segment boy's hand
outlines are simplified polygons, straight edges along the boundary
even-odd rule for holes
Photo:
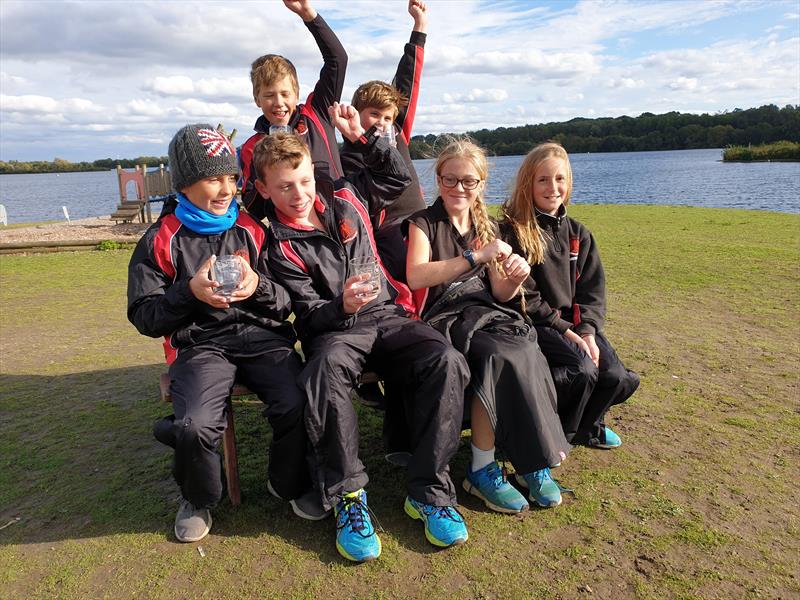
[[[592,334],[583,334],[581,337],[587,345],[589,349],[589,356],[594,364],[599,368],[599,362],[600,354],[599,349],[596,343],[595,336]]]
[[[509,244],[499,239],[496,239],[487,245],[474,252],[473,256],[476,261],[481,264],[490,262],[493,260],[503,261],[512,254],[512,250]]]
[[[515,254],[511,254],[502,264],[503,268],[507,279],[518,285],[522,283],[527,278],[530,273],[531,268],[527,261],[519,255]]]
[[[414,20],[414,26],[413,31],[425,33],[427,29],[428,18],[427,7],[425,3],[421,0],[409,0],[408,7],[408,11]]]
[[[329,114],[334,125],[342,134],[347,139],[352,142],[356,142],[363,134],[364,130],[361,124],[358,111],[352,106],[335,102],[328,109]]]
[[[306,22],[313,20],[318,14],[311,4],[310,0],[283,0],[286,7],[293,12],[301,17]]]
[[[586,343],[577,333],[570,329],[569,329],[564,333],[564,337],[568,340],[576,344],[585,354],[591,358],[591,355],[589,347]]]
[[[347,279],[344,284],[343,299],[344,312],[351,315],[356,313],[364,306],[379,296],[380,289],[368,294],[364,294],[364,287],[360,284],[370,278],[369,274],[363,274],[354,276]]]
[[[210,274],[216,257],[212,255],[198,270],[194,277],[192,277],[189,283],[190,290],[197,299],[215,308],[222,309],[229,308],[229,301],[223,296],[215,293],[214,289],[219,287],[219,283],[210,278]]]
[[[242,268],[243,278],[239,285],[231,294],[229,302],[233,302],[245,300],[254,294],[259,283],[259,275],[251,268],[249,263],[242,256],[237,256]]]

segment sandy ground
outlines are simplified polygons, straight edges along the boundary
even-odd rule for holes
[[[12,228],[0,226],[0,244],[51,241],[112,240],[122,242],[137,242],[149,225],[136,222],[115,224],[108,216],[75,220],[70,223],[64,222]]]

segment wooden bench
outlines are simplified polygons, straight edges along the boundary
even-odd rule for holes
[[[226,401],[226,416],[227,422],[222,441],[223,451],[223,462],[227,484],[228,495],[232,505],[237,506],[241,504],[241,492],[239,479],[234,417],[232,398],[254,394],[246,386],[237,383],[231,390],[231,394]],[[171,403],[170,378],[167,372],[160,374],[160,392],[162,402]],[[379,378],[375,373],[366,372],[361,375],[360,384],[379,382]],[[369,406],[376,406],[370,403]]]

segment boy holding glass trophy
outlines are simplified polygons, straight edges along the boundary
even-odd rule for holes
[[[274,494],[291,501],[296,513],[300,497],[311,488],[306,460],[307,440],[304,423],[305,395],[295,382],[301,370],[301,360],[294,349],[295,333],[287,318],[291,310],[288,293],[270,278],[267,265],[267,230],[260,222],[239,211],[235,198],[238,169],[235,152],[226,136],[208,124],[187,125],[176,133],[169,145],[170,174],[178,199],[177,209],[151,226],[137,244],[129,265],[128,290],[128,317],[140,333],[153,337],[164,336],[174,414],[155,425],[156,438],[174,449],[174,475],[183,495],[175,521],[175,535],[180,542],[200,541],[209,531],[212,523],[210,511],[221,500],[224,490],[220,455],[216,453],[226,425],[225,404],[235,380],[242,382],[267,404],[266,415],[273,429],[267,487]]]
[[[403,507],[409,516],[423,521],[426,539],[440,547],[462,544],[467,540],[466,524],[456,508],[456,496],[448,464],[458,448],[464,389],[469,377],[466,362],[439,333],[413,317],[414,308],[408,287],[394,280],[380,262],[365,196],[369,191],[368,176],[362,172],[335,182],[315,174],[308,147],[296,135],[265,136],[256,146],[253,159],[259,193],[269,200],[266,213],[271,223],[269,266],[274,276],[289,292],[307,362],[298,381],[307,393],[306,425],[314,456],[315,470],[313,477],[324,508],[334,510],[336,521],[336,548],[343,557],[358,562],[377,559],[382,547],[372,522],[364,487],[369,480],[358,454],[358,422],[350,397],[367,361],[388,384],[405,387],[413,449],[407,471],[407,496]],[[403,160],[373,126],[365,132],[354,107],[334,104],[330,110],[332,120],[341,133],[362,155],[370,177],[387,190],[384,200],[388,203],[408,186],[409,176]]]

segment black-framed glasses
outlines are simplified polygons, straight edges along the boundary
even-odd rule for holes
[[[455,188],[460,182],[464,190],[472,190],[476,189],[482,180],[470,177],[460,179],[449,175],[439,176],[439,179],[442,185],[447,188]]]

